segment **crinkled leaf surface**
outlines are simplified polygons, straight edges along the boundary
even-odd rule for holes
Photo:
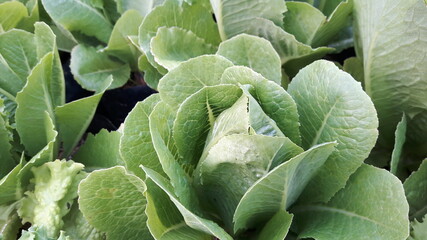
[[[47,234],[50,238],[55,238],[59,235],[59,231],[62,227],[64,223],[62,219],[69,211],[69,207],[77,196],[77,187],[80,182],[85,176],[81,170],[85,167],[81,164],[71,161],[61,160],[63,161],[56,160],[56,161],[46,163],[38,167],[33,167],[31,170],[35,177],[31,180],[34,185],[34,190],[25,192],[25,196],[22,201],[18,210],[20,216],[24,222],[30,222],[34,226],[42,227],[46,228]]]
[[[427,109],[427,83],[426,79],[427,51],[427,10],[425,1],[421,0],[396,1],[390,0],[371,1],[366,0],[356,0],[354,4],[354,24],[357,56],[363,59],[365,90],[372,99],[378,112],[380,123],[380,139],[392,148],[394,138],[393,134],[396,126],[401,119],[402,111],[408,115],[408,121]],[[426,142],[427,128],[420,128],[414,131],[408,131],[408,135],[419,134],[420,139],[414,139],[410,145]],[[420,116],[423,120],[415,123],[424,127],[427,114]]]
[[[394,148],[392,154],[390,166],[390,172],[399,177],[401,177],[402,173],[401,174],[402,168],[402,167],[400,163],[402,156],[402,154],[403,146],[406,140],[407,121],[405,115],[403,115],[401,120],[398,124],[396,128],[395,135],[395,141]]]
[[[426,195],[427,189],[427,158],[421,164],[418,170],[412,173],[410,177],[408,177],[404,183],[404,187],[406,195],[410,208],[409,215],[410,219],[415,219],[421,220],[423,216],[427,214],[427,193]]]
[[[97,230],[87,222],[79,208],[78,204],[74,203],[70,211],[64,218],[64,224],[63,229],[65,233],[70,239],[67,240],[77,240],[81,239],[94,240],[105,240],[105,235]]]
[[[240,230],[258,226],[273,217],[275,213],[287,210],[297,199],[309,181],[323,164],[329,156],[335,149],[336,143],[328,143],[315,146],[280,165],[258,180],[255,184],[251,186],[241,199],[233,216],[234,230],[236,232]]]
[[[41,0],[44,8],[51,18],[56,22],[62,25],[63,27],[72,32],[80,32],[88,36],[92,36],[103,42],[107,42],[110,36],[112,30],[112,26],[108,19],[86,0]]]
[[[349,177],[363,162],[368,156],[376,141],[378,133],[378,121],[375,109],[370,99],[362,89],[360,83],[356,82],[350,75],[340,70],[332,63],[323,60],[319,60],[301,70],[289,86],[288,91],[297,104],[300,116],[302,143],[302,147],[306,149],[322,142],[338,141],[337,151],[332,154],[318,173],[307,186],[308,190],[303,193],[304,200],[314,202],[319,201],[326,202],[340,189],[344,186]]]
[[[187,225],[194,229],[201,231],[212,236],[214,236],[222,240],[232,240],[232,237],[227,234],[223,229],[214,222],[210,220],[201,217],[192,212],[190,206],[186,206],[181,203],[177,198],[173,192],[173,188],[167,180],[156,172],[142,166],[143,169],[149,178],[167,194],[172,202],[173,202],[178,209],[182,215]]]
[[[70,68],[75,78],[83,88],[93,91],[101,91],[108,81],[108,76],[112,75],[113,81],[108,88],[109,89],[120,87],[126,83],[130,76],[130,69],[129,65],[112,58],[105,52],[103,52],[96,48],[84,45],[79,45],[72,49]]]
[[[191,59],[181,64],[172,70],[160,80],[158,87],[162,100],[168,104],[175,107],[179,105],[190,96],[199,90],[206,86],[214,86],[220,84],[220,79],[224,71],[229,67],[233,66],[232,62],[221,56],[213,55],[209,55],[205,56],[202,56]],[[206,66],[210,66],[207,69]]]
[[[411,223],[411,233],[409,238],[407,239],[410,240],[422,240],[427,238],[427,221],[426,217],[424,217],[423,222],[418,222],[420,221],[415,220],[412,222]]]
[[[145,211],[147,201],[144,195],[146,188],[145,183],[139,178],[134,175],[126,173],[124,167],[118,166],[104,170],[98,170],[91,173],[87,178],[83,180],[79,186],[79,203],[80,209],[87,220],[90,224],[99,230],[106,233],[108,239],[153,239],[146,225],[147,218]]]
[[[189,227],[185,222],[183,217],[180,212],[164,191],[154,183],[151,179],[146,179],[147,189],[146,195],[147,201],[146,214],[148,218],[147,225],[151,233],[155,239],[162,240],[188,239],[189,240],[209,240],[213,238],[207,234]]]
[[[157,63],[169,70],[173,69],[181,63],[194,57],[206,54],[212,54],[216,52],[216,46],[208,43],[202,38],[199,37],[191,31],[176,27],[172,27],[168,28],[164,27],[160,27],[157,31],[157,35],[151,39],[151,51]]]
[[[139,167],[141,164],[158,172],[162,172],[163,171],[159,161],[151,139],[149,120],[149,116],[157,103],[160,101],[160,96],[156,94],[147,98],[142,102],[137,103],[131,112],[130,112],[125,120],[123,132],[120,142],[120,153],[126,164],[126,168],[141,178],[145,180],[145,174]]]
[[[217,21],[222,41],[242,33],[246,33],[253,19],[260,18],[270,20],[280,27],[283,23],[283,14],[287,9],[284,1],[278,0],[269,1],[267,0],[250,0],[246,1],[232,0],[210,0]]]
[[[245,34],[241,34],[219,44],[220,45],[217,54],[221,55],[233,62],[236,65],[241,65],[246,66],[261,74],[268,79],[273,81],[280,85],[281,83],[281,62],[280,58],[269,41],[258,37]]]
[[[406,239],[409,234],[408,207],[401,182],[394,176],[387,171],[364,164],[352,175],[347,183],[346,187],[341,190],[326,204],[301,205],[290,210],[295,214],[295,219],[300,238],[314,238],[319,240],[344,239],[370,239],[399,240]]]
[[[77,153],[73,156],[73,160],[77,162],[81,163],[85,165],[86,170],[89,170],[113,167],[117,165],[125,165],[120,155],[119,150],[119,146],[121,135],[121,133],[117,131],[110,131],[103,129],[95,135],[89,133],[89,134],[84,143],[79,149]]]

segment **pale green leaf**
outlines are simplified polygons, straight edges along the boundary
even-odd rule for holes
[[[83,145],[79,149],[77,153],[73,156],[73,160],[77,162],[81,163],[85,165],[86,170],[91,170],[103,168],[108,168],[113,167],[117,165],[125,165],[120,155],[119,150],[119,146],[121,135],[121,133],[117,131],[112,131],[110,132],[103,128],[100,132],[95,135],[89,134],[86,139]]]
[[[201,217],[192,212],[190,206],[186,206],[181,203],[177,198],[173,192],[173,188],[167,180],[156,172],[150,169],[142,167],[149,178],[166,193],[182,215],[186,224],[190,227],[216,237],[222,240],[232,240],[232,237],[227,234],[223,229],[214,222],[210,220]]]
[[[31,169],[42,165],[47,162],[53,161],[56,157],[57,153],[57,147],[56,143],[58,133],[55,129],[55,125],[47,112],[45,112],[44,117],[40,122],[45,127],[45,131],[47,144],[38,152],[20,169],[18,174],[18,178],[20,182],[20,186],[27,186],[31,178],[33,178],[33,174],[31,173]],[[23,161],[21,158],[21,162]]]
[[[80,32],[88,36],[92,36],[103,42],[107,42],[110,36],[112,30],[112,26],[105,16],[94,7],[87,3],[89,1],[79,0],[41,0],[44,8],[51,18],[56,22],[62,25],[66,29],[72,32]]]
[[[20,163],[14,167],[7,175],[0,180],[0,205],[10,204],[10,203],[18,200],[22,197],[22,193],[20,187],[19,188],[20,177],[19,179],[18,174],[23,167],[23,163]]]
[[[338,141],[337,151],[332,154],[318,173],[307,186],[308,190],[303,193],[303,200],[314,202],[318,201],[327,202],[339,189],[343,188],[350,175],[356,171],[367,157],[376,142],[378,134],[378,121],[375,109],[369,97],[362,89],[360,83],[356,82],[350,75],[338,69],[334,63],[323,60],[319,60],[301,70],[289,86],[288,91],[297,104],[300,115],[302,147],[306,149],[322,142]]]
[[[298,198],[311,178],[315,175],[318,170],[325,162],[329,156],[335,149],[336,143],[326,143],[314,147],[300,154],[286,162],[280,165],[258,180],[255,184],[251,186],[241,199],[233,216],[234,230],[236,232],[242,229],[246,229],[258,226],[273,217],[275,213],[287,210]]]
[[[183,217],[180,212],[174,204],[169,198],[167,194],[150,179],[147,179],[146,183],[147,187],[146,197],[147,199],[146,214],[148,218],[147,225],[151,233],[156,240],[174,240],[178,239],[199,240],[211,240],[212,237],[200,231],[190,228],[185,222]]]
[[[25,196],[22,200],[19,207],[18,212],[24,222],[30,222],[34,226],[46,228],[47,234],[50,238],[55,238],[59,236],[59,231],[63,226],[64,223],[62,219],[69,211],[69,207],[77,196],[77,187],[80,182],[86,175],[81,171],[84,167],[82,164],[64,160],[61,161],[58,160],[46,163],[38,167],[34,167],[30,170],[34,173],[34,177],[31,181],[34,185],[34,190],[25,192]]]
[[[141,164],[158,172],[162,172],[163,171],[154,148],[151,138],[149,123],[149,116],[155,106],[160,100],[160,96],[157,94],[147,98],[142,102],[137,103],[133,109],[126,118],[124,124],[123,134],[120,141],[120,153],[126,164],[126,168],[133,173],[143,179],[145,179],[145,174],[139,167]]]
[[[398,124],[396,128],[395,135],[395,142],[394,147],[391,158],[390,167],[390,172],[400,178],[402,175],[402,167],[400,162],[401,162],[403,146],[406,140],[406,134],[407,124],[406,117],[407,116],[403,115],[401,120]]]
[[[16,27],[17,28],[25,30],[29,32],[33,32],[34,30],[34,24],[38,21],[40,17],[39,4],[41,4],[39,0],[27,0],[25,4],[26,7],[28,12],[27,16],[22,19],[18,24]]]
[[[220,80],[222,84],[241,84],[245,85],[248,84],[252,86],[250,90],[251,95],[255,98],[262,109],[268,117],[275,121],[275,122],[285,136],[287,137],[297,144],[301,144],[301,138],[299,128],[299,117],[296,104],[290,95],[280,86],[271,81],[268,80],[246,67],[238,66],[233,66],[225,70]]]
[[[105,240],[105,235],[97,230],[87,222],[82,213],[79,209],[78,203],[73,203],[69,213],[63,218],[64,222],[64,225],[62,229],[70,240],[79,240],[83,239],[90,240]]]
[[[351,239],[367,239],[402,240],[407,238],[409,234],[408,205],[405,198],[402,184],[397,178],[387,171],[364,164],[351,176],[345,188],[341,190],[326,204],[320,204],[304,205],[293,208],[291,212],[295,214],[295,218],[296,224],[299,234],[298,238],[314,238],[318,240]],[[391,212],[384,209],[392,209]]]
[[[137,71],[138,59],[141,54],[140,50],[134,46],[129,37],[132,36],[137,36],[139,27],[142,22],[143,18],[137,11],[133,10],[129,10],[124,13],[118,20],[115,24],[107,46],[104,51],[125,61],[131,66],[133,71]]]
[[[194,181],[197,185],[198,189],[216,209],[229,231],[233,229],[232,225],[233,215],[240,200],[249,188],[259,179],[267,173],[273,160],[287,140],[285,138],[273,137],[259,135],[233,134],[221,138],[216,145],[211,148],[205,159],[201,162]]]
[[[149,62],[164,75],[168,71],[154,61],[154,57],[151,52],[151,45],[150,47],[151,40],[157,33],[158,28],[163,27],[178,27],[190,31],[200,38],[205,40],[206,43],[216,46],[220,44],[220,39],[217,26],[213,19],[209,8],[204,5],[203,1],[198,1],[190,5],[186,2],[182,2],[178,0],[167,0],[160,6],[158,6],[149,13],[145,18],[139,29],[139,44],[146,55]]]
[[[53,54],[48,52],[34,68],[28,78],[27,85],[17,94],[16,101],[18,105],[16,111],[16,128],[19,134],[21,141],[29,155],[34,155],[49,143],[50,139],[47,129],[46,122],[46,113],[55,122],[54,110],[55,106],[50,95],[50,88],[49,83],[52,78]]]
[[[147,58],[145,55],[141,55],[138,60],[138,68],[139,70],[144,72],[144,80],[147,85],[151,88],[157,90],[159,81],[163,76],[156,68],[149,63]]]
[[[204,39],[199,37],[191,31],[176,27],[160,27],[157,31],[157,35],[151,39],[151,50],[155,61],[166,69],[171,70],[180,64],[180,63],[195,57],[206,54],[214,54],[217,50],[215,46],[207,43]]]
[[[237,86],[226,84],[205,87],[196,93],[183,102],[178,111],[173,128],[173,134],[180,157],[181,157],[186,165],[190,165],[193,169],[197,164],[202,153],[205,142],[210,128],[213,126],[215,118],[219,113],[233,105],[241,95],[241,89]]]
[[[362,83],[362,87],[364,84],[364,72],[363,63],[360,58],[355,57],[351,57],[349,58],[348,58],[344,61],[343,70],[351,74],[354,79]]]
[[[410,219],[415,219],[421,220],[423,216],[427,214],[427,194],[426,196],[427,188],[427,158],[421,164],[418,170],[414,172],[405,180],[404,185],[407,200],[409,204],[410,208],[409,215]]]
[[[109,76],[112,75],[113,81],[107,89],[114,89],[123,86],[128,80],[130,76],[130,69],[129,65],[113,59],[105,52],[103,52],[96,48],[83,45],[79,45],[72,49],[70,68],[75,78],[83,88],[93,91],[102,91],[104,85],[105,86]]]
[[[409,0],[405,1],[387,0],[372,1],[368,0],[355,0],[354,5],[354,22],[356,53],[363,61],[365,90],[372,99],[378,112],[380,123],[380,140],[391,148],[394,140],[394,131],[404,111],[408,117],[408,125],[412,125],[409,121],[427,109],[427,83],[426,79],[427,53],[426,43],[427,35],[427,12],[426,3],[422,0]],[[408,137],[415,133],[424,136],[417,140],[409,141],[409,145],[423,144],[426,140],[427,128],[420,127],[418,128],[408,128]],[[423,114],[416,124],[424,126],[427,114]]]
[[[134,175],[126,173],[124,167],[118,166],[104,170],[98,170],[91,173],[87,178],[83,180],[79,186],[79,206],[84,216],[90,224],[99,230],[106,233],[108,239],[153,239],[146,225],[147,217],[145,214],[145,210],[147,202],[144,196],[146,189],[145,183],[139,178]]]
[[[8,1],[10,2],[5,2],[0,4],[0,26],[4,29],[2,30],[7,31],[11,29],[16,27],[21,20],[28,16],[27,7],[26,9],[25,5],[18,1]]]
[[[56,45],[56,37],[53,32],[47,24],[42,22],[39,22],[34,25],[35,29],[35,40],[37,47],[37,55],[39,60],[43,58],[47,54],[51,53],[53,55],[51,70],[46,72],[46,86],[50,96],[45,96],[51,99],[53,106],[57,106],[65,104],[65,84],[64,75],[61,63],[60,58]]]
[[[11,134],[8,128],[8,122],[5,114],[4,113],[4,106],[3,101],[0,97],[0,147],[1,145],[0,152],[0,179],[7,175],[11,169],[12,170],[15,166],[17,164],[15,163],[11,152],[12,148],[10,136]]]
[[[117,4],[117,8],[118,12],[122,14],[127,11],[132,9],[137,11],[144,17],[149,13],[153,10],[152,9],[159,5],[163,3],[163,0],[114,0]]]
[[[4,95],[11,100],[15,100],[16,95],[24,86],[30,73],[35,65],[38,63],[37,54],[37,49],[33,34],[20,30],[12,30],[8,32],[0,34],[0,93]]]
[[[296,40],[295,36],[286,32],[281,28],[277,26],[272,22],[265,19],[258,18],[251,20],[250,25],[246,33],[264,38],[270,41],[274,48],[280,56],[281,60],[287,74],[292,77],[297,73],[299,69],[322,57],[328,53],[332,52],[334,49],[325,47],[313,48]]]
[[[13,203],[15,204],[7,205],[0,205],[0,239],[3,240],[16,240],[19,231],[22,226],[22,224],[18,215],[16,211],[16,207],[17,203]]]
[[[59,136],[64,145],[62,145],[63,149],[62,156],[67,157],[71,154],[85,132],[91,121],[94,115],[97,108],[99,102],[103,94],[107,87],[111,84],[112,80],[110,75],[105,81],[106,85],[101,88],[100,92],[88,97],[79,99],[61,106],[55,108],[55,114],[57,121]]]
[[[427,219],[425,216],[423,219],[423,222],[418,222],[420,221],[415,220],[412,222],[411,223],[411,233],[409,238],[407,239],[410,240],[423,240],[427,238]]]
[[[210,0],[217,21],[222,41],[242,33],[247,33],[248,30],[254,19],[259,18],[270,20],[278,26],[282,26],[283,22],[283,14],[287,9],[284,1],[280,0],[250,0],[246,1],[234,0]]]
[[[217,54],[221,55],[233,62],[236,65],[241,65],[246,66],[261,74],[268,79],[273,81],[280,85],[281,83],[281,62],[280,58],[272,46],[270,42],[262,38],[245,34],[241,34],[219,44],[220,45]]]
[[[259,235],[257,239],[260,240],[282,240],[286,237],[292,222],[293,218],[293,214],[289,214],[289,213],[283,210],[280,210],[266,223]]]
[[[163,101],[174,107],[178,106],[190,96],[201,89],[206,86],[214,86],[220,84],[220,79],[224,71],[229,67],[233,66],[233,63],[221,56],[213,55],[209,55],[205,56],[202,56],[188,60],[172,70],[161,79],[158,86],[158,90]]]

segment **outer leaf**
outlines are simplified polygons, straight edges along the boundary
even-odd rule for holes
[[[8,32],[0,34],[0,93],[11,100],[15,100],[16,95],[24,86],[28,76],[33,68],[38,63],[37,54],[37,49],[34,38],[34,35],[20,30],[12,30]]]
[[[205,87],[187,99],[179,108],[173,128],[173,136],[175,140],[178,151],[184,162],[189,165],[194,169],[197,164],[202,153],[206,138],[209,130],[213,124],[215,116],[219,114],[222,111],[232,106],[241,95],[241,90],[236,86],[226,84],[221,85]]]
[[[340,189],[344,186],[349,177],[363,162],[368,156],[376,141],[378,133],[378,122],[375,109],[370,99],[362,89],[359,83],[354,80],[350,75],[340,70],[331,62],[320,60],[304,68],[293,80],[288,89],[289,93],[295,99],[300,114],[302,145],[306,149],[319,143],[338,140],[337,151],[331,155],[319,172],[308,185],[308,189],[303,195],[304,200],[314,202],[319,201],[326,202]]]
[[[157,89],[159,81],[163,76],[156,68],[149,63],[147,58],[145,55],[141,55],[138,60],[138,68],[139,70],[144,72],[144,80],[150,88],[155,89]]]
[[[362,87],[364,84],[364,72],[363,63],[360,58],[355,57],[351,57],[349,58],[348,58],[344,61],[343,70],[351,74],[354,79],[362,83]]]
[[[163,101],[174,107],[178,106],[191,95],[206,86],[214,86],[220,84],[220,79],[225,69],[234,65],[231,62],[223,57],[214,55],[209,55],[207,56],[202,56],[188,60],[172,70],[168,74],[163,77],[159,83],[158,90]],[[205,67],[209,65],[209,69]]]
[[[111,84],[113,80],[110,75],[105,81],[106,86],[103,86],[99,93],[97,93],[92,96],[76,100],[68,103],[62,106],[55,108],[55,113],[57,120],[57,124],[59,129],[60,137],[63,143],[63,156],[67,157],[71,154],[85,132],[91,121],[94,115],[99,102],[104,92],[107,88]]]
[[[183,217],[180,212],[174,204],[169,198],[167,194],[150,179],[147,179],[146,183],[147,185],[147,190],[146,195],[147,201],[146,214],[148,218],[147,225],[154,238],[160,240],[174,240],[178,239],[199,240],[210,240],[212,237],[204,233],[191,228],[186,224]]]
[[[427,238],[427,221],[425,217],[424,216],[423,222],[420,222],[416,220],[413,222],[411,222],[411,229],[412,227],[411,236],[407,239],[410,240],[422,240]]]
[[[55,144],[57,139],[58,133],[55,129],[54,123],[47,112],[45,112],[44,119],[42,120],[46,129],[47,145],[36,154],[20,169],[18,174],[18,178],[21,184],[17,186],[27,186],[31,178],[33,178],[33,174],[31,173],[31,169],[42,165],[47,162],[53,161],[56,157],[57,153],[56,145]],[[23,160],[21,158],[21,163]]]
[[[128,115],[124,123],[123,134],[120,141],[120,153],[126,164],[126,168],[131,171],[136,175],[145,180],[145,174],[139,167],[141,164],[150,168],[158,172],[162,172],[163,171],[154,148],[151,138],[149,123],[149,116],[157,103],[160,101],[160,96],[156,94],[147,98],[142,102],[137,103],[133,110]]]
[[[7,128],[7,122],[6,117],[3,112],[4,110],[4,106],[3,101],[0,97],[0,147],[1,145],[0,152],[0,166],[1,164],[0,173],[0,179],[7,175],[9,171],[13,169],[14,168],[16,163],[15,163],[11,153],[12,146],[10,142],[10,134],[11,134]]]
[[[99,133],[95,135],[89,134],[85,142],[79,149],[77,153],[73,156],[73,160],[80,163],[85,164],[86,170],[90,169],[109,168],[118,165],[125,165],[120,155],[119,151],[119,147],[120,139],[122,134],[117,131],[113,131],[109,132],[103,128]]]
[[[390,166],[390,172],[399,177],[401,176],[401,167],[399,167],[399,162],[401,161],[401,157],[404,143],[405,143],[406,139],[406,134],[407,124],[406,117],[404,114],[401,121],[398,124],[395,133],[395,141],[394,148],[392,154]]]
[[[410,177],[406,179],[404,183],[404,187],[406,195],[410,208],[409,215],[410,219],[415,219],[421,220],[423,216],[427,214],[427,195],[425,194],[427,191],[427,158],[422,163],[417,171],[412,173]]]
[[[77,196],[77,187],[79,183],[86,175],[80,171],[85,167],[81,164],[71,161],[61,160],[63,161],[56,160],[56,161],[46,163],[40,167],[36,167],[31,169],[34,175],[32,182],[35,186],[33,191],[27,191],[19,207],[18,212],[24,222],[30,222],[34,226],[46,228],[47,237],[55,238],[59,235],[59,231],[63,226],[64,223],[62,219],[69,211],[69,207]]]
[[[399,240],[406,239],[409,234],[408,208],[401,183],[399,180],[387,171],[376,168],[369,165],[363,165],[350,178],[345,188],[341,190],[326,204],[305,205],[291,210],[294,213],[299,233],[298,238],[307,238],[311,237],[320,240],[326,239],[330,240],[335,239],[376,239]],[[393,211],[383,211],[377,207],[380,205],[384,209],[393,209]]]
[[[27,9],[21,2],[15,1],[8,1],[10,2],[5,2],[0,4],[0,26],[4,29],[2,30],[7,31],[17,26],[20,21],[24,18],[28,16]]]
[[[251,135],[235,134],[226,136],[220,139],[217,144],[212,147],[203,162],[200,163],[200,169],[195,177],[195,182],[201,194],[207,197],[208,201],[215,207],[228,229],[233,229],[232,225],[233,215],[239,202],[245,193],[254,183],[268,172],[271,163],[285,142],[285,138],[271,137],[259,135]]]
[[[129,10],[124,13],[118,20],[115,24],[107,46],[104,50],[113,55],[121,59],[126,61],[131,67],[133,71],[137,70],[138,57],[141,55],[141,51],[134,46],[129,38],[131,36],[137,36],[139,27],[142,22],[143,18],[136,10]],[[143,6],[145,4],[140,4]]]
[[[266,224],[263,228],[260,234],[257,239],[262,240],[266,239],[273,240],[282,240],[286,237],[292,222],[293,218],[293,214],[289,214],[289,213],[283,210],[281,210],[275,214]]]
[[[324,47],[313,49],[309,46],[297,41],[293,35],[286,32],[281,28],[275,25],[271,21],[264,19],[258,18],[251,20],[250,25],[246,33],[264,38],[270,41],[273,46],[279,55],[287,73],[292,77],[298,72],[298,70],[316,60],[333,51],[333,49]]]
[[[16,127],[22,142],[26,150],[30,155],[34,155],[47,145],[50,140],[47,130],[47,126],[44,124],[33,124],[36,123],[46,123],[46,112],[51,119],[55,122],[54,113],[54,109],[55,105],[52,101],[48,85],[50,82],[52,74],[53,54],[48,52],[33,69],[24,88],[17,95],[16,101],[18,105],[16,112]]]
[[[212,235],[222,240],[232,240],[232,237],[227,234],[223,229],[214,222],[210,220],[203,218],[199,217],[188,208],[189,206],[184,205],[178,200],[173,192],[173,188],[167,180],[156,172],[142,166],[143,169],[149,178],[167,194],[172,202],[173,202],[180,212],[184,218],[186,224],[192,228],[203,232],[207,234]]]
[[[233,217],[235,232],[245,228],[255,227],[273,217],[275,213],[288,209],[298,198],[307,184],[325,162],[329,156],[335,149],[336,143],[326,143],[314,147],[300,154],[288,161],[280,165],[258,180],[255,184],[251,186],[242,198],[239,203]]]
[[[168,28],[164,27],[160,27],[157,31],[157,35],[151,39],[151,51],[157,63],[169,70],[173,69],[181,63],[194,57],[206,54],[212,54],[216,52],[216,47],[210,44],[206,43],[204,39],[199,37],[192,32],[178,27],[172,27]]]
[[[7,175],[0,180],[0,205],[10,204],[10,203],[18,200],[22,197],[22,193],[20,187],[19,189],[19,184],[20,178],[19,180],[18,174],[22,168],[23,163],[20,163],[12,169]]]
[[[232,61],[236,65],[241,65],[246,66],[261,74],[268,79],[273,81],[280,85],[281,83],[281,62],[280,58],[272,46],[271,43],[264,39],[254,36],[243,34],[239,35],[221,43],[218,50],[217,54],[221,55]]]
[[[377,109],[380,121],[380,138],[389,148],[393,145],[395,127],[400,120],[403,111],[411,119],[427,109],[427,92],[426,70],[427,60],[425,56],[427,52],[425,39],[427,39],[427,10],[425,1],[421,0],[398,1],[386,0],[376,1],[356,0],[354,6],[356,49],[358,57],[363,58],[364,68],[365,90],[371,97]],[[408,136],[419,133],[420,139],[411,139],[409,146],[426,142],[427,128],[421,127],[414,131],[408,131]],[[426,114],[421,116],[422,122],[426,120]],[[417,124],[423,126],[426,124],[418,122]]]
[[[44,8],[52,19],[56,22],[64,26],[68,30],[72,32],[80,32],[88,36],[92,36],[103,42],[107,42],[110,36],[112,29],[111,23],[95,8],[86,1],[78,0],[42,0]]]
[[[98,231],[92,226],[87,222],[82,213],[79,209],[78,203],[74,203],[70,211],[64,218],[64,225],[63,229],[65,233],[69,239],[67,240],[77,240],[81,239],[94,240],[104,240],[106,235]]]
[[[106,81],[111,74],[114,80],[108,88],[111,89],[119,87],[123,85],[128,81],[130,74],[130,68],[127,64],[111,59],[107,53],[100,51],[93,47],[83,45],[79,45],[72,49],[70,68],[75,78],[84,89],[95,91],[101,91],[108,81]]]
[[[299,117],[295,101],[292,98],[283,88],[271,81],[266,80],[265,78],[246,67],[234,66],[225,70],[221,78],[221,83],[244,84],[252,85],[254,87],[250,91],[261,107],[264,112],[272,119],[276,122],[277,125],[284,134],[297,144],[301,144],[301,138],[299,128]]]
[[[143,194],[146,190],[146,185],[141,179],[133,175],[126,173],[124,167],[119,166],[104,170],[98,170],[93,172],[85,179],[81,183],[79,187],[79,201],[80,209],[89,223],[100,231],[106,232],[108,239],[153,239],[146,226],[147,217],[145,214],[145,210],[147,202]]]
[[[136,10],[144,17],[149,13],[151,12],[154,7],[163,3],[163,0],[148,0],[150,1],[144,0],[114,0],[117,4],[117,8],[118,12],[122,14],[128,10],[132,10],[130,9]]]
[[[270,20],[280,27],[283,23],[283,14],[287,9],[284,1],[278,0],[269,1],[265,0],[251,0],[242,2],[237,0],[210,0],[217,21],[222,41],[242,33],[246,33],[252,21],[256,18],[261,18]]]
[[[150,46],[151,39],[156,35],[158,27],[178,27],[193,32],[196,36],[205,40],[209,44],[217,46],[220,41],[220,39],[217,27],[211,15],[210,10],[204,5],[203,1],[196,2],[190,5],[186,2],[181,2],[177,0],[168,0],[162,5],[157,7],[146,16],[139,30],[139,44],[144,51],[149,62],[165,75],[166,71],[161,67],[157,66],[151,53]]]
[[[15,209],[17,204],[15,203],[16,204],[6,205],[0,206],[0,239],[9,240],[15,240],[22,225],[19,217]]]

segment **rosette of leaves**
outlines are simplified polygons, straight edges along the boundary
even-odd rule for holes
[[[120,143],[120,151],[126,166],[92,172],[79,186],[79,202],[81,210],[89,223],[112,239],[282,239],[289,237],[324,239],[406,239],[409,234],[408,207],[402,183],[389,172],[363,163],[376,142],[378,122],[373,104],[357,82],[348,74],[340,70],[331,62],[317,61],[304,68],[293,80],[287,91],[274,81],[269,80],[249,67],[233,65],[233,54],[200,56],[184,62],[169,71],[160,81],[158,87],[159,93],[137,104],[126,119]],[[378,210],[378,204],[394,211]],[[265,66],[276,66],[266,61]],[[250,36],[253,42],[260,39]],[[280,72],[280,63],[275,70]]]
[[[77,195],[77,187],[82,175],[83,165],[75,163],[62,161],[51,162],[58,158],[70,158],[87,128],[103,93],[108,86],[91,96],[71,102],[65,104],[65,97],[64,80],[61,63],[56,45],[56,37],[47,24],[39,22],[34,25],[34,34],[23,30],[15,29],[0,33],[0,163],[0,209],[1,214],[0,235],[3,239],[16,239],[17,233],[24,223],[29,222],[33,227],[33,231],[46,231],[49,238],[57,238],[61,230],[67,226],[63,221],[69,214],[74,215],[73,220],[80,221],[84,229],[85,221],[77,207],[70,210]],[[88,155],[83,152],[76,156],[79,161],[84,163],[89,167],[109,167],[119,164],[120,159],[114,154],[108,153],[114,162],[108,162],[109,157],[104,157],[104,164],[97,163],[88,160]],[[108,134],[109,142],[114,145],[112,138],[120,139],[120,134],[113,132]],[[96,145],[91,142],[96,142],[89,136],[87,144]],[[72,239],[81,239],[85,235],[76,235]],[[116,146],[111,148],[118,150],[118,140]],[[99,139],[105,138],[102,133]],[[111,76],[107,82],[111,82]]]

